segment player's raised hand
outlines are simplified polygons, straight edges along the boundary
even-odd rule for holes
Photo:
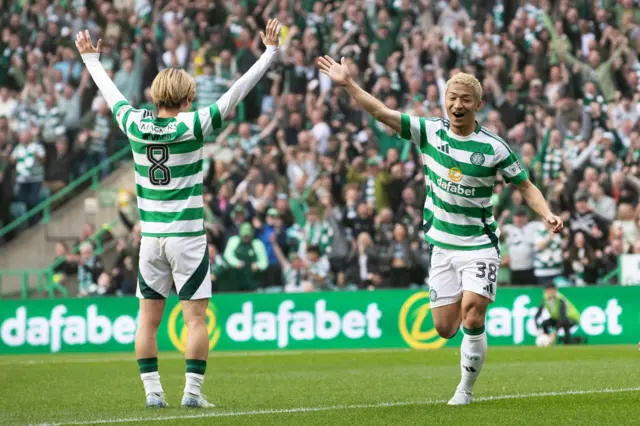
[[[349,69],[346,63],[345,58],[342,58],[340,64],[338,63],[329,56],[325,55],[324,57],[320,57],[317,62],[320,72],[327,75],[337,84],[343,86],[347,84],[351,78]]]
[[[87,30],[78,32],[75,43],[78,50],[80,54],[91,53],[100,53],[102,45],[102,41],[103,40],[99,39],[96,46],[93,45],[89,31]]]
[[[277,19],[271,19],[267,22],[266,29],[266,33],[261,31],[260,35],[265,46],[279,46],[279,38],[281,27],[281,25]]]
[[[554,233],[558,233],[562,231],[564,225],[563,220],[561,217],[556,216],[552,214],[548,217],[545,218],[545,221],[549,227]]]

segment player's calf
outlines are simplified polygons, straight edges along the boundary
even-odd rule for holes
[[[208,332],[206,326],[206,310],[208,303],[208,299],[201,299],[199,300],[182,300],[183,315],[188,332],[186,352],[185,351],[186,363],[186,372],[185,376],[186,380],[182,402],[182,407],[199,408],[207,408],[215,406],[209,403],[201,392],[201,388],[204,381],[204,377],[206,370],[209,347]]]
[[[144,387],[147,407],[158,407],[160,408],[168,406],[165,400],[158,369],[157,346],[156,336],[158,327],[160,323],[164,306],[164,300],[141,300],[140,307],[139,327],[136,333],[135,344],[136,356],[142,382]]]
[[[463,340],[461,346],[461,380],[457,388],[453,398],[449,401],[449,405],[465,405],[471,403],[472,399],[472,394],[474,385],[481,372],[487,353],[487,339],[484,326],[486,310],[490,300],[473,292],[464,292],[462,307],[463,325]]]

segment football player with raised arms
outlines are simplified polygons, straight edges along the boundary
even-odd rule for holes
[[[119,127],[128,137],[134,158],[137,199],[141,223],[141,240],[137,295],[140,299],[140,310],[135,342],[135,350],[148,407],[167,407],[158,370],[156,334],[163,315],[166,299],[174,282],[182,307],[182,313],[188,332],[185,355],[186,363],[186,383],[182,400],[182,407],[212,407],[201,392],[209,351],[209,342],[206,321],[206,311],[211,294],[212,285],[209,273],[209,260],[203,220],[203,140],[221,126],[222,122],[259,81],[275,58],[279,43],[280,23],[276,20],[269,20],[265,32],[260,34],[267,49],[251,68],[215,103],[191,112],[196,90],[195,80],[183,70],[171,68],[161,71],[152,82],[151,93],[158,115],[146,110],[132,107],[108,76],[99,60],[101,41],[94,46],[87,31],[77,33],[76,45],[88,70],[113,113]]]
[[[481,84],[474,76],[464,73],[456,74],[446,83],[444,101],[448,118],[413,117],[390,109],[358,85],[350,73],[349,65],[344,58],[338,63],[328,56],[318,59],[318,66],[321,72],[329,76],[335,84],[344,87],[351,96],[378,121],[388,126],[416,145],[422,157],[427,194],[424,209],[424,236],[431,248],[431,262],[429,280],[432,313],[435,328],[441,337],[451,339],[462,325],[464,335],[461,347],[461,379],[448,405],[465,405],[471,403],[473,387],[480,373],[487,354],[487,339],[485,331],[485,316],[488,305],[495,300],[498,269],[500,262],[498,223],[493,216],[490,199],[493,194],[497,173],[520,190],[528,204],[556,234],[563,229],[563,221],[551,212],[540,191],[529,179],[525,170],[506,142],[476,122],[475,114],[481,108],[483,95]]]

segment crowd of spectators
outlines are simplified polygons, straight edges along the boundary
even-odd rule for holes
[[[98,161],[110,152],[105,139],[118,137],[102,100],[83,74],[80,60],[69,46],[71,33],[86,27],[104,42],[101,60],[122,92],[135,104],[152,110],[147,89],[159,69],[182,66],[197,79],[197,104],[213,103],[261,55],[259,32],[269,17],[277,17],[284,25],[279,59],[225,128],[207,144],[205,191],[207,233],[214,291],[286,290],[423,286],[428,273],[429,250],[422,236],[422,206],[425,195],[420,158],[414,147],[364,112],[343,91],[318,72],[314,61],[322,54],[346,58],[358,81],[388,106],[418,116],[443,116],[444,81],[459,70],[476,75],[484,86],[483,109],[476,115],[479,122],[508,142],[566,225],[562,235],[550,235],[523,201],[521,194],[498,178],[493,202],[495,218],[503,225],[501,282],[526,285],[553,281],[569,285],[597,284],[615,267],[618,254],[640,252],[639,234],[640,152],[640,7],[635,0],[488,0],[476,3],[469,0],[368,0],[322,1],[304,0],[210,1],[85,0],[29,3],[25,0],[22,9],[14,2],[3,16],[0,107],[0,124],[0,149],[10,161],[22,152],[33,152],[33,165],[47,157],[48,171],[32,167],[41,180],[59,171],[51,159],[86,152],[87,161]],[[118,244],[118,263],[107,271],[109,292],[134,290],[139,232],[130,218],[131,234]],[[46,124],[39,132],[19,126],[27,120]],[[35,190],[18,188],[19,199],[29,200]],[[43,109],[29,108],[34,103],[48,106]],[[11,147],[19,138],[25,147]]]

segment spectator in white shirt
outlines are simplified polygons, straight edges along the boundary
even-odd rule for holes
[[[508,247],[509,257],[509,265],[511,272],[511,282],[515,285],[532,285],[536,283],[536,278],[534,272],[534,260],[535,246],[534,246],[537,227],[535,223],[528,223],[527,209],[520,207],[516,207],[513,216],[513,224],[507,224],[502,227],[503,232],[506,236],[506,242]]]

